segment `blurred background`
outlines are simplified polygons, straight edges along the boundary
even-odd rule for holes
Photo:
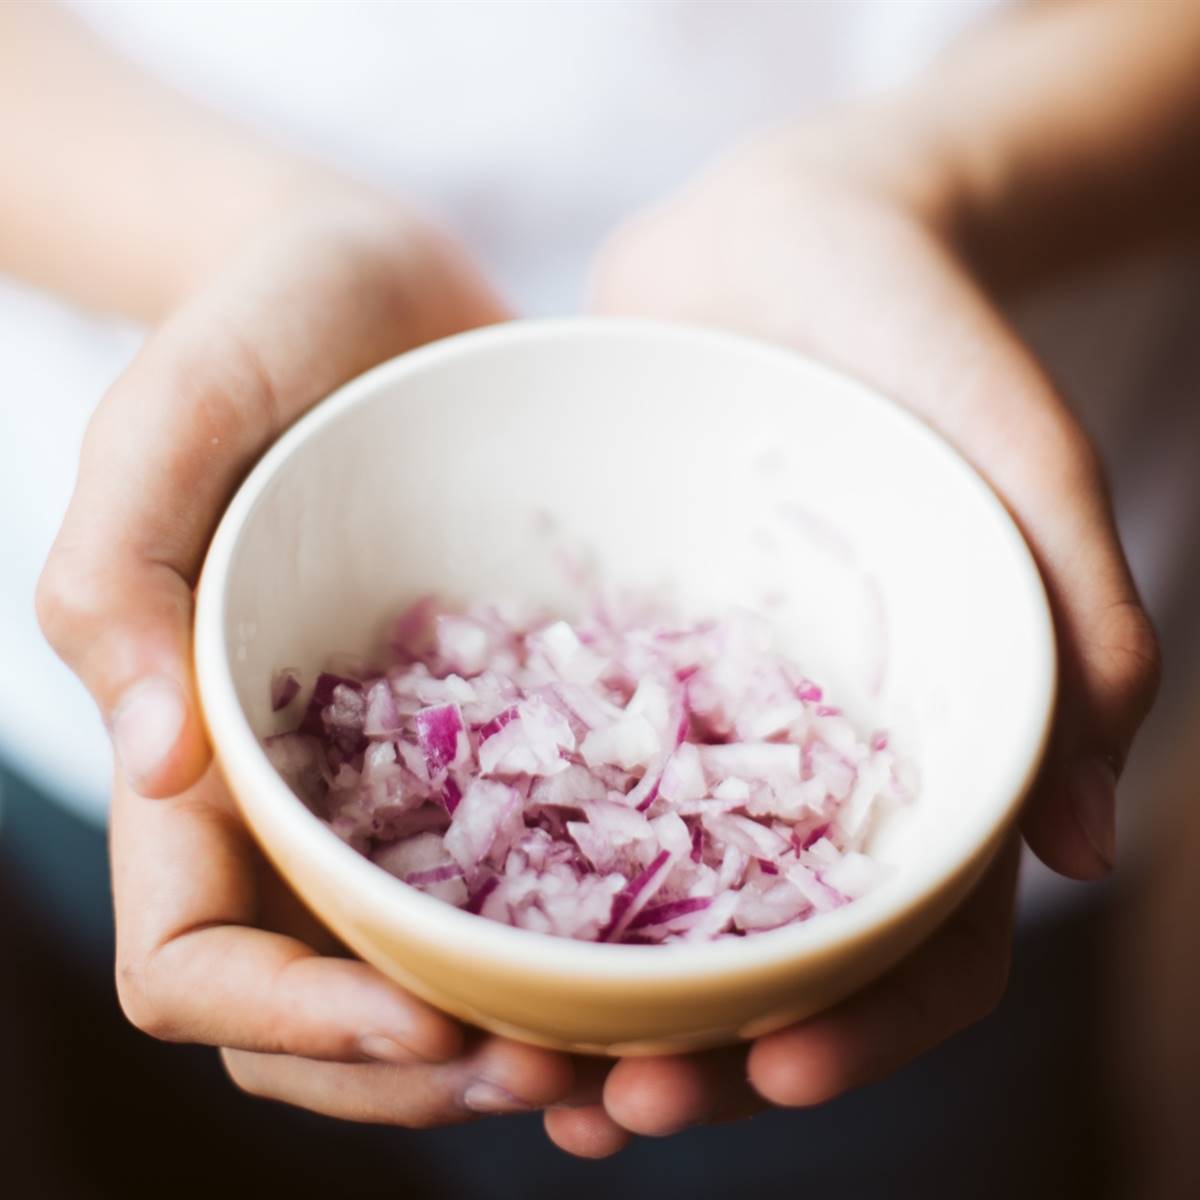
[[[1192,1130],[1200,1111],[1200,962],[1194,923],[1200,911],[1200,524],[1178,482],[1200,474],[1200,260],[1175,248],[1040,289],[1011,315],[1077,409],[1108,462],[1122,535],[1166,652],[1163,693],[1122,783],[1122,870],[1107,886],[1068,884],[1028,861],[1011,989],[995,1015],[890,1080],[812,1112],[771,1112],[744,1124],[636,1143],[609,1163],[577,1163],[548,1145],[534,1116],[424,1133],[347,1126],[248,1099],[228,1084],[213,1051],[154,1043],[125,1025],[111,986],[113,940],[104,838],[109,748],[89,698],[43,642],[33,617],[33,587],[68,499],[88,411],[134,353],[144,332],[0,276],[0,1056],[0,1180],[11,1197],[128,1197],[168,1188],[175,1194],[385,1195],[476,1197],[731,1196],[822,1188],[846,1197],[1138,1197],[1200,1195],[1200,1153]],[[751,130],[912,79],[968,29],[1006,7],[986,0],[820,0],[792,3],[662,2],[230,3],[76,0],[65,8],[131,61],[274,140],[417,200],[449,223],[530,315],[578,310],[591,251],[622,218],[668,191]]]

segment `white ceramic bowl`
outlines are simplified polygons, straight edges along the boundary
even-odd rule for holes
[[[542,1044],[608,1053],[676,1050],[748,1037],[824,1008],[883,972],[931,932],[962,898],[1000,846],[1039,765],[1054,702],[1055,656],[1051,617],[1035,563],[1003,505],[956,453],[906,411],[850,379],[795,354],[729,335],[675,326],[582,319],[508,324],[437,342],[376,368],[315,407],[270,449],[232,500],[210,548],[196,603],[196,661],[201,699],[218,761],[253,833],[301,897],[353,950],[404,986],[476,1025]],[[595,945],[545,937],[476,918],[409,888],[347,847],[303,807],[269,765],[258,740],[280,727],[267,702],[271,673],[286,664],[313,674],[330,651],[368,654],[393,614],[418,594],[531,599],[569,610],[579,601],[564,577],[555,549],[584,548],[611,581],[671,594],[685,612],[719,612],[732,603],[767,608],[786,647],[864,729],[886,727],[920,773],[919,800],[878,834],[872,851],[895,869],[872,894],[805,924],[715,944],[660,947]]]

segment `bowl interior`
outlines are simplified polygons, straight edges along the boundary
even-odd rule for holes
[[[279,666],[298,666],[309,679],[332,651],[369,655],[378,649],[389,618],[422,593],[538,602],[570,615],[582,601],[563,556],[583,557],[605,581],[667,596],[685,613],[714,615],[737,604],[767,613],[783,646],[864,729],[886,728],[919,775],[919,801],[879,833],[874,851],[899,869],[879,891],[899,887],[915,871],[935,876],[956,866],[1006,818],[1039,758],[1052,700],[1054,652],[1045,597],[1032,558],[1001,504],[964,463],[918,421],[863,386],[800,357],[722,334],[635,323],[533,322],[474,333],[412,353],[357,380],[306,417],[271,450],[239,497],[221,577],[223,638],[230,679],[251,733],[260,737],[281,727],[268,702],[269,679]]]

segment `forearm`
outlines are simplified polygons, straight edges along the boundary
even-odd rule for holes
[[[277,150],[135,70],[66,13],[49,3],[8,3],[0,10],[0,270],[60,293],[84,305],[154,321],[283,213],[355,189],[316,166]]]
[[[916,140],[937,162],[946,184],[945,210],[967,251],[990,283],[1015,287],[1083,261],[1114,256],[1136,248],[1200,233],[1200,5],[1191,0],[1061,0],[1030,4],[1000,17],[955,47],[901,103],[902,116],[921,132]]]

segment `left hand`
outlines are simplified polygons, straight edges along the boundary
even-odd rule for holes
[[[345,952],[306,912],[256,847],[209,755],[191,668],[192,592],[213,526],[240,479],[271,441],[323,394],[378,362],[426,341],[507,317],[507,310],[466,256],[446,235],[388,198],[347,191],[277,215],[272,227],[224,265],[151,335],[136,360],[99,405],[87,432],[77,488],[39,587],[39,613],[50,641],[91,690],[113,733],[118,767],[111,822],[118,997],[131,1023],[157,1038],[218,1046],[232,1081],[249,1093],[339,1118],[424,1128],[552,1103],[571,1088],[573,1068],[565,1056],[502,1039],[466,1035],[459,1025]]]
[[[1114,865],[1116,777],[1157,687],[1158,652],[1117,538],[1099,460],[1088,438],[1035,359],[991,302],[959,248],[953,192],[917,160],[904,160],[903,139],[857,124],[854,116],[828,126],[778,134],[734,155],[669,202],[621,230],[601,254],[595,278],[594,308],[603,313],[675,319],[722,326],[795,347],[850,371],[910,408],[956,446],[996,488],[1020,524],[1042,570],[1056,620],[1061,662],[1061,693],[1050,753],[1021,823],[1030,846],[1053,870],[1075,879],[1099,879]],[[545,1125],[553,1141],[577,1153],[620,1140],[623,1130],[659,1136],[691,1124],[746,1115],[767,1100],[780,1105],[813,1105],[888,1073],[989,1012],[1003,993],[1008,967],[1018,853],[1015,839],[965,904],[935,936],[884,979],[830,1011],[744,1047],[695,1056],[624,1060],[613,1067],[591,1106],[549,1111]]]

